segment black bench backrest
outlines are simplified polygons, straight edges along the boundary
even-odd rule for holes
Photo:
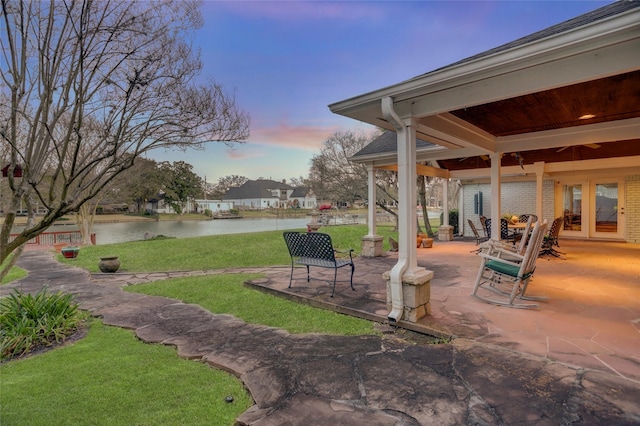
[[[307,257],[332,261],[335,262],[335,256],[331,238],[328,234],[313,232],[304,233],[298,232],[284,232],[283,235],[288,248],[289,252],[292,257]]]

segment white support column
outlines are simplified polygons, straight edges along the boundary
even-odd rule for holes
[[[387,304],[390,309],[387,317],[390,323],[395,323],[402,320],[415,322],[424,316],[430,314],[430,281],[434,272],[417,267],[417,253],[416,176],[416,122],[414,118],[400,118],[395,111],[392,98],[387,97],[382,99],[382,112],[386,119],[393,124],[397,132],[398,192],[398,245],[398,261],[394,267],[383,275],[388,280],[387,293]]]
[[[417,223],[416,204],[417,206],[416,185],[417,178],[416,169],[416,151],[415,146],[416,142],[415,123],[414,119],[409,119],[404,132],[398,132],[397,154],[398,158],[398,220],[399,242],[399,260],[403,259],[406,260],[407,273],[410,273],[417,268],[417,254],[416,249]]]
[[[368,180],[368,236],[376,236],[376,194],[375,175],[375,171],[373,163],[367,164]]]
[[[490,238],[500,241],[500,228],[501,206],[501,173],[500,173],[502,153],[490,153],[491,165],[491,234]]]
[[[534,164],[536,175],[536,214],[541,222],[544,218],[543,217],[543,183],[545,163],[543,162],[536,162]]]
[[[382,251],[383,237],[376,235],[376,196],[375,171],[373,163],[367,164],[368,178],[368,207],[367,212],[368,234],[362,238],[362,248],[361,255],[364,257],[376,257],[382,255]]]
[[[445,178],[443,181],[443,222],[441,225],[447,226],[451,225],[449,223],[449,217],[448,194],[448,185],[449,179]]]

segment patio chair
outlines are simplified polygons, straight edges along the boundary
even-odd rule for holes
[[[481,237],[475,225],[471,219],[468,219],[468,223],[473,233],[476,240],[476,245],[488,240],[490,238],[488,237]]]
[[[522,233],[519,234],[520,238],[517,240],[517,244],[506,243],[502,241],[489,240],[480,251],[483,251],[487,253],[494,253],[496,249],[500,249],[501,252],[506,254],[508,252],[517,254],[523,256],[525,253],[531,232],[531,230],[533,223],[533,217],[530,216]],[[519,263],[520,259],[511,257],[513,258],[508,259]]]
[[[508,222],[506,219],[502,218],[500,220],[500,240],[509,240],[514,238],[510,233],[509,235]],[[491,237],[491,225],[492,219],[488,217],[485,221],[487,235],[490,240]]]
[[[523,214],[519,216],[519,221],[520,223],[524,223],[528,222],[529,218],[532,218],[533,222],[537,222],[538,218],[537,215],[533,214]]]
[[[518,303],[515,299],[530,301],[543,300],[547,297],[537,297],[525,295],[528,284],[533,276],[538,255],[547,227],[547,221],[541,223],[537,221],[534,227],[524,256],[510,251],[505,253],[497,247],[492,253],[480,252],[482,260],[472,295],[479,299],[492,304],[517,308],[536,308],[540,305],[534,303]],[[500,257],[503,253],[521,261],[517,262]],[[495,297],[490,296],[495,293]]]
[[[554,220],[549,230],[549,233],[544,238],[541,249],[539,255],[541,256],[549,254],[555,257],[560,257],[566,253],[559,251],[553,248],[555,246],[559,247],[558,237],[564,222],[564,218],[562,216],[555,219]]]
[[[482,228],[485,235],[485,237],[490,238],[490,234],[487,229],[486,221],[487,219],[485,216],[481,215],[479,217]]]

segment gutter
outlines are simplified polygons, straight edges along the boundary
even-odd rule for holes
[[[402,287],[402,278],[404,273],[408,267],[408,257],[406,251],[406,241],[405,248],[399,247],[398,254],[398,261],[392,269],[390,273],[390,288],[392,307],[391,312],[388,313],[387,317],[390,324],[395,324],[402,319],[404,306]],[[406,132],[406,128],[403,121],[396,112],[393,107],[393,99],[387,96],[381,99],[381,107],[383,115],[386,120],[394,125],[398,134]]]

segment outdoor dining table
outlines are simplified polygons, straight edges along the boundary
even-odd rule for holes
[[[519,232],[520,231],[526,228],[527,224],[522,222],[512,223],[511,222],[508,224],[508,228]]]
[[[517,238],[519,238],[519,234],[521,234],[526,227],[528,223],[518,222],[514,223],[510,222],[508,224],[508,229],[512,231],[513,232],[512,237]],[[517,235],[518,237],[515,236]]]

